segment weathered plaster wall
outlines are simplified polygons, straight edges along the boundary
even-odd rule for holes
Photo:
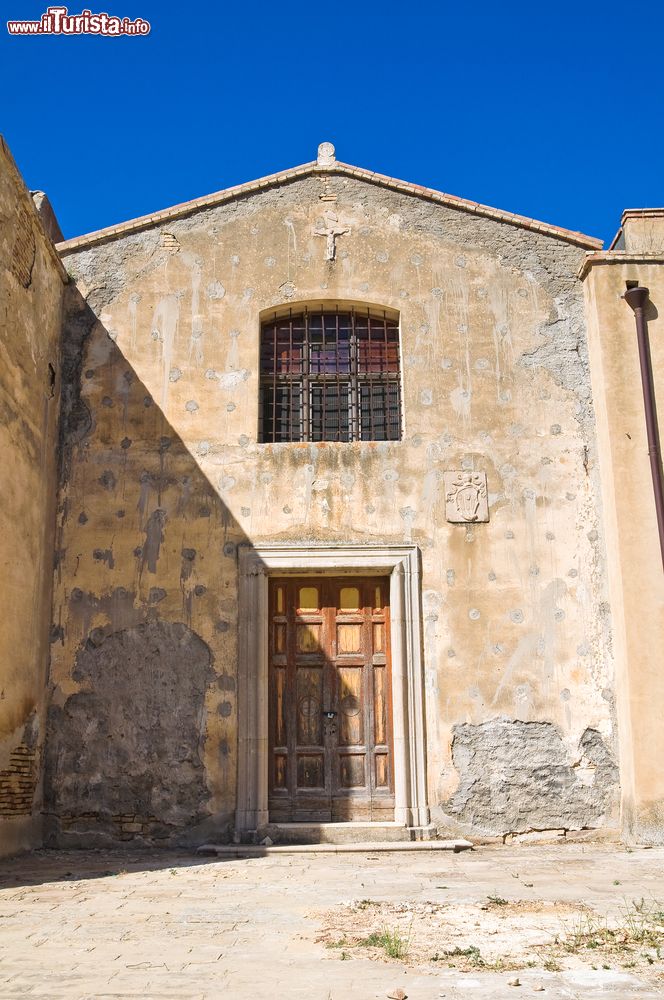
[[[56,785],[61,812],[83,821],[92,816],[106,818],[105,833],[143,833],[144,817],[149,817],[149,834],[156,839],[169,836],[173,829],[190,825],[209,798],[200,750],[207,687],[214,681],[209,647],[183,624],[149,621],[112,632],[100,629],[90,637],[78,655],[74,677],[81,689],[52,711],[52,729],[68,735],[54,760],[49,780]],[[78,815],[83,802],[85,815]]]
[[[67,290],[63,367],[68,387],[63,394],[61,492],[58,513],[52,659],[52,695],[46,772],[47,841],[60,836],[67,843],[85,832],[87,842],[143,837],[162,842],[184,828],[204,836],[210,815],[216,831],[225,832],[234,811],[234,730],[230,727],[236,680],[227,665],[234,662],[236,601],[233,586],[236,543],[244,538],[228,509],[143,383],[73,286]]]
[[[664,583],[647,440],[634,313],[622,298],[628,280],[650,288],[650,304],[646,312],[656,396],[659,401],[660,439],[664,434],[662,407],[664,387],[664,227],[659,226],[659,260],[634,257],[629,261],[608,255],[590,267],[585,282],[593,386],[596,400],[598,440],[607,529],[610,538],[608,570],[615,625],[616,684],[621,753],[623,829],[626,840],[639,843],[664,843],[664,728],[661,723],[664,700],[664,676],[661,651],[664,647]],[[652,237],[652,220],[646,220]]]
[[[209,652],[210,674],[201,711],[198,687],[183,721],[181,752],[199,754],[205,779],[186,824],[199,831],[232,823],[235,798],[236,544],[241,540],[414,541],[422,551],[429,787],[435,820],[442,825],[500,834],[537,827],[543,815],[554,828],[612,824],[615,799],[613,679],[593,422],[581,289],[575,274],[584,251],[551,237],[337,175],[297,180],[157,227],[64,255],[82,298],[72,305],[66,336],[71,357],[64,473],[61,487],[53,660],[54,703],[49,793],[55,828],[119,830],[125,838],[169,824],[177,791],[155,776],[161,792],[149,801],[137,792],[134,810],[112,793],[87,808],[91,769],[95,788],[116,783],[120,762],[133,783],[151,770],[149,727],[117,732],[129,709],[111,704],[99,680],[129,633],[138,673],[139,647],[160,636],[163,685],[156,690],[149,671],[116,689],[117,700],[138,699],[152,719],[178,711],[174,673],[187,667],[165,642],[178,622]],[[257,445],[259,317],[263,310],[311,300],[354,301],[398,309],[401,317],[405,430],[400,443]],[[535,748],[548,747],[546,767],[585,788],[597,783],[591,810],[580,790],[566,801],[555,780],[541,782],[542,801],[496,817],[484,787],[488,723],[498,739],[518,722],[520,735],[501,750],[511,773],[534,770]],[[444,470],[483,469],[488,475],[491,521],[473,528],[445,521]],[[81,739],[82,724],[67,726],[84,691],[95,701],[105,734],[74,779],[64,779]],[[336,262],[324,260],[325,241],[313,234],[330,203],[350,232],[339,239]],[[584,751],[588,731],[600,766]],[[125,739],[123,754],[103,747]]]
[[[56,482],[55,455],[59,398],[59,343],[64,272],[38,220],[35,208],[4,142],[0,138],[0,465],[2,469],[0,493],[0,589],[3,599],[0,620],[0,855],[41,843],[41,787],[52,584],[52,564]]]

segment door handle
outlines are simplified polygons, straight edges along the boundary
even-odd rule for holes
[[[329,710],[323,710],[322,713],[325,718],[329,720],[335,719],[334,718],[339,714],[335,711]]]

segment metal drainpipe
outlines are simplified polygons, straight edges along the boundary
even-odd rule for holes
[[[633,287],[626,290],[623,297],[635,315],[646,423],[648,447],[653,485],[662,563],[664,568],[664,493],[655,397],[653,382],[652,367],[647,327],[644,311],[649,295],[649,289],[644,287]]]

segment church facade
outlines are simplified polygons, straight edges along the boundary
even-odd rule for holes
[[[622,298],[627,282],[662,290],[663,213],[627,212],[619,245],[606,252],[591,238],[348,166],[324,142],[313,163],[54,246],[5,148],[0,203],[9,222],[1,249],[5,287],[3,459],[15,473],[2,516],[7,618],[0,635],[5,719],[0,781],[0,824],[6,851],[31,844],[185,843],[286,836],[352,822],[359,836],[526,838],[605,835],[661,843],[664,785],[657,764],[664,690],[656,663],[664,629],[664,589],[633,312]],[[657,310],[649,315],[654,390],[664,374]]]

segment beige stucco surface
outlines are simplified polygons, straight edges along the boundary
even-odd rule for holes
[[[580,281],[575,276],[584,251],[562,240],[328,173],[307,177],[144,231],[63,254],[74,280],[65,332],[73,392],[65,419],[65,475],[61,483],[54,619],[51,805],[63,829],[90,831],[101,825],[115,836],[149,835],[160,817],[162,837],[184,826],[220,830],[233,823],[236,788],[237,543],[278,541],[413,542],[421,549],[429,796],[436,822],[498,834],[527,828],[615,824],[613,669],[595,438]],[[400,316],[404,415],[403,440],[397,443],[257,445],[258,351],[261,315],[272,309],[322,301],[390,308]],[[173,691],[147,701],[185,746],[197,790],[179,808],[170,804],[166,772],[178,753],[170,743],[154,766],[155,782],[164,784],[161,814],[149,790],[134,810],[118,795],[109,806],[101,785],[113,786],[119,758],[101,755],[85,786],[67,770],[73,760],[81,693],[93,691],[93,711],[109,712],[104,747],[120,739],[112,716],[124,698],[145,698],[146,677],[111,695],[112,663],[103,650],[135,648],[164,639],[164,624],[186,626],[159,654],[176,671],[176,643],[202,640],[207,652],[183,716]],[[488,476],[490,522],[472,527],[445,521],[444,471],[478,469]],[[338,239],[336,261],[325,260],[325,241],[314,234],[330,205],[350,232]],[[130,774],[143,773],[150,740],[135,730],[123,758]],[[482,794],[472,792],[479,771]]]
[[[664,394],[664,272],[662,262],[634,256],[626,263],[616,254],[591,266],[585,279],[591,365],[597,409],[597,424],[609,546],[609,574],[615,628],[614,638],[620,730],[624,833],[632,841],[661,843],[664,814],[664,777],[660,763],[664,755],[664,733],[661,708],[664,697],[664,677],[661,666],[664,637],[664,582],[649,458],[634,314],[622,297],[628,280],[650,289],[650,303],[646,312],[656,398]],[[637,220],[636,243],[646,228],[650,235],[649,250],[653,248],[654,220]],[[661,251],[663,244],[661,222],[656,246]],[[660,436],[663,421],[659,410]]]
[[[51,605],[56,467],[59,347],[64,273],[38,221],[31,199],[5,146],[0,139],[0,382],[0,587],[2,594],[2,613],[0,621],[0,854],[41,843],[41,782]]]

